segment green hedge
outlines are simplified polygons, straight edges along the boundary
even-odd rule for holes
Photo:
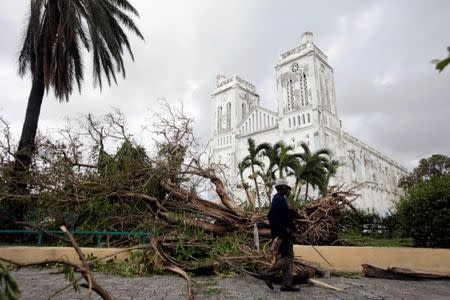
[[[450,248],[450,176],[442,176],[440,177],[433,177],[429,180],[415,185],[409,190],[408,194],[397,203],[396,207],[400,225],[403,231],[414,239],[415,246],[424,247],[439,247]]]

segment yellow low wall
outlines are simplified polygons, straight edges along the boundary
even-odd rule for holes
[[[415,271],[446,274],[450,274],[450,249],[415,248],[360,247],[319,246],[315,246],[295,245],[294,250],[295,256],[300,258],[306,261],[314,263],[326,269],[343,272],[362,272],[361,264],[368,264],[383,268],[392,267],[398,267],[407,268]],[[319,252],[329,262],[334,266],[330,266],[317,252]]]
[[[316,252],[312,246],[296,245],[294,247],[295,256],[307,261],[318,265],[326,269],[342,272],[362,272],[361,264],[367,263],[381,268],[394,267],[401,267],[411,269],[415,271],[445,274],[450,274],[450,249],[401,248],[365,247],[347,247],[325,246],[316,246]],[[73,248],[67,247],[35,247],[15,246],[13,247],[0,247],[0,258],[10,259],[22,263],[28,263],[40,261],[48,259],[64,258],[76,263],[79,263],[78,257]],[[81,248],[86,255],[91,254],[97,257],[102,257],[123,250],[119,248]],[[124,252],[112,257],[117,259],[122,260],[129,256],[129,252]],[[327,264],[317,251],[320,252],[333,266]]]
[[[73,248],[69,247],[40,247],[18,246],[8,246],[6,247],[0,247],[0,258],[4,258],[12,260],[19,263],[31,263],[45,260],[56,259],[64,259],[76,263],[80,263],[78,256]],[[86,256],[90,254],[98,258],[124,250],[120,248],[81,248],[83,252]],[[128,257],[131,251],[123,252],[107,259],[115,258],[116,259],[123,260]]]

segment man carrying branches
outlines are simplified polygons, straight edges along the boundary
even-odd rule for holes
[[[276,261],[270,268],[261,274],[262,277],[269,288],[273,290],[274,288],[271,281],[271,277],[281,271],[283,274],[282,285],[280,289],[282,291],[299,291],[299,288],[292,286],[292,267],[294,255],[293,250],[293,239],[292,235],[293,225],[293,215],[292,211],[289,207],[286,199],[290,192],[291,188],[285,179],[278,179],[275,184],[275,188],[277,191],[276,195],[273,197],[271,207],[268,214],[268,218],[271,228],[272,239],[274,239],[274,252],[276,256]]]

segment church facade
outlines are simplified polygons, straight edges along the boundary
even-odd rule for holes
[[[260,106],[260,98],[254,85],[236,75],[229,77],[222,75],[217,76],[216,86],[212,94],[213,132],[210,144],[214,161],[225,165],[229,188],[234,196],[244,199],[245,195],[239,184],[238,164],[247,154],[247,138],[253,138],[257,144],[268,142],[273,144],[281,140],[294,147],[296,151],[301,151],[300,142],[306,142],[312,151],[322,148],[329,148],[333,153],[333,158],[345,164],[340,168],[330,184],[344,184],[348,186],[362,185],[358,192],[362,195],[355,203],[362,209],[373,209],[382,213],[387,211],[402,194],[402,190],[398,186],[398,181],[407,171],[404,167],[343,130],[342,123],[338,117],[332,68],[328,62],[327,56],[314,44],[312,33],[306,32],[302,36],[300,45],[282,54],[275,67],[278,111],[272,111]]]

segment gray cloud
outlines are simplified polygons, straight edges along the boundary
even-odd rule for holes
[[[90,112],[99,114],[109,111],[111,107],[119,107],[127,116],[131,127],[137,131],[148,115],[147,108],[154,108],[158,98],[164,97],[173,103],[182,100],[187,110],[197,121],[196,133],[205,141],[209,138],[211,121],[210,96],[217,73],[238,74],[256,85],[264,106],[275,109],[275,63],[281,53],[296,46],[303,31],[314,31],[316,44],[327,54],[334,69],[338,110],[345,129],[410,168],[418,159],[436,153],[450,154],[450,131],[447,120],[450,113],[450,72],[437,73],[429,62],[434,58],[444,57],[450,23],[448,16],[450,1],[434,1],[432,5],[421,1],[260,1],[154,1],[138,0],[132,1],[140,12],[138,23],[146,38],[145,43],[132,37],[132,46],[135,52],[136,62],[132,64],[128,57],[126,80],[120,80],[118,86],[106,87],[101,91],[93,89],[89,57],[85,58],[86,78],[81,95],[74,94],[69,103],[58,103],[51,94],[43,102],[40,128],[61,126],[65,117],[71,117]],[[11,121],[15,132],[20,132],[30,86],[28,77],[22,80],[17,76],[16,60],[28,5],[27,0],[5,1],[7,7],[0,12],[0,102],[1,114]]]

